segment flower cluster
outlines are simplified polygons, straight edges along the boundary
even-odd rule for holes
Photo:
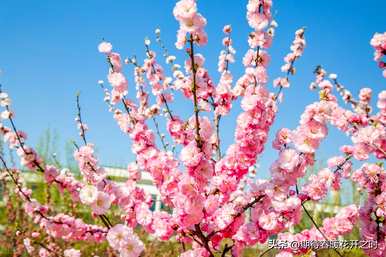
[[[288,242],[297,241],[295,242],[309,241],[332,240],[336,239],[341,236],[351,231],[353,228],[359,215],[357,207],[355,205],[351,205],[341,209],[335,216],[331,218],[327,218],[323,221],[323,225],[319,228],[315,228],[308,229],[296,234],[292,234],[288,232],[279,234],[278,237],[279,240],[284,240]],[[284,250],[289,256],[293,256],[292,254],[298,255],[298,254],[302,253],[304,254],[309,251],[309,248],[293,247]],[[287,256],[282,252],[280,256]]]
[[[378,249],[368,249],[367,252],[370,256],[384,256],[386,252],[386,233],[385,228],[386,218],[386,194],[384,193],[386,188],[386,173],[383,164],[378,164],[364,163],[362,167],[354,172],[352,176],[353,181],[357,182],[361,189],[368,191],[368,197],[364,205],[360,208],[361,234],[362,240],[372,240],[377,241]]]
[[[386,54],[386,33],[375,33],[372,39],[371,38],[370,44],[374,47],[375,51],[374,56],[374,60],[378,63],[379,67],[383,70],[383,75],[386,79],[386,62],[382,61],[382,59]]]
[[[362,239],[378,241],[378,249],[366,251],[371,257],[380,257],[385,255],[386,176],[383,163],[366,163],[352,173],[354,164],[366,160],[384,160],[386,156],[386,91],[379,92],[376,113],[371,106],[372,89],[361,88],[357,100],[338,82],[336,74],[329,74],[319,65],[315,71],[316,77],[310,88],[319,90],[319,100],[307,106],[301,116],[299,124],[295,129],[282,128],[278,130],[271,146],[279,153],[270,167],[270,177],[264,180],[255,178],[257,161],[266,146],[282,95],[282,89],[289,86],[289,76],[295,74],[295,64],[303,53],[305,46],[305,29],[298,29],[281,71],[287,74],[272,81],[279,88],[277,93],[271,92],[267,69],[270,61],[268,50],[272,43],[277,24],[271,17],[272,0],[248,0],[247,20],[253,31],[248,36],[249,47],[243,58],[244,72],[235,80],[228,66],[236,60],[231,36],[232,26],[226,25],[223,29],[225,36],[218,63],[219,83],[215,83],[205,65],[205,57],[195,50],[207,43],[206,20],[198,11],[196,0],[179,0],[172,12],[179,23],[176,46],[179,50],[186,47],[187,58],[180,66],[174,56],[169,54],[160,37],[160,30],[156,29],[156,40],[160,45],[167,63],[171,66],[171,76],[157,60],[149,38],[145,39],[146,58],[141,63],[134,57],[125,59],[124,63],[133,67],[136,95],[131,99],[128,94],[128,80],[124,74],[120,55],[113,51],[112,44],[104,40],[97,49],[106,56],[109,67],[107,78],[113,90],[105,88],[102,81],[98,82],[104,92],[104,100],[122,132],[129,137],[134,160],[127,166],[127,180],[119,183],[110,180],[95,154],[94,145],[86,140],[87,125],[82,120],[79,99],[77,94],[77,125],[83,145],[75,145],[74,157],[77,162],[82,179],[78,180],[69,170],[58,168],[42,159],[33,148],[26,145],[27,135],[16,129],[10,97],[0,90],[0,105],[5,108],[1,113],[0,133],[11,150],[15,150],[23,167],[41,173],[48,185],[69,193],[74,204],[81,204],[91,208],[91,217],[99,220],[104,226],[88,224],[73,215],[55,212],[51,206],[38,202],[20,178],[19,169],[9,169],[4,158],[0,155],[7,176],[11,177],[28,216],[50,237],[73,241],[85,240],[99,243],[106,240],[110,248],[121,257],[139,257],[146,247],[133,231],[139,225],[149,234],[161,240],[168,240],[173,237],[183,245],[184,252],[179,256],[188,257],[241,256],[246,247],[265,243],[272,235],[286,241],[325,240],[335,239],[348,233],[353,229],[359,216]],[[319,202],[327,196],[329,191],[341,190],[341,179],[353,180],[368,196],[363,206],[350,205],[340,209],[335,216],[326,218],[319,227],[307,209],[307,202]],[[351,145],[342,146],[339,154],[328,159],[327,165],[308,178],[303,186],[299,182],[315,162],[317,150],[328,134],[329,126],[335,127],[349,137]],[[221,154],[220,119],[229,113],[236,103],[240,103],[241,112],[237,117],[233,143]],[[143,173],[148,171],[163,204],[168,210],[153,210],[154,201],[151,195],[138,185]],[[193,115],[175,115],[171,108],[177,93],[181,93],[193,107]],[[385,53],[384,35],[377,34],[370,43],[376,48],[376,60],[385,68],[381,59]],[[300,223],[303,218],[309,218],[315,226],[296,233],[290,232],[292,227]],[[286,248],[277,256],[286,257],[307,253],[305,248]],[[36,253],[31,234],[25,237],[24,248],[31,253]],[[80,257],[80,251],[74,248],[62,249],[64,257]],[[351,104],[352,110],[341,106],[334,92],[334,86],[347,104]],[[49,248],[39,248],[39,256],[49,256]],[[165,135],[160,124],[166,124]],[[110,214],[115,217],[113,224],[109,218]],[[158,122],[161,117],[167,121]]]
[[[223,40],[223,44],[227,50],[222,50],[219,55],[218,70],[221,74],[220,80],[215,90],[214,104],[215,108],[215,114],[219,116],[220,115],[227,115],[232,107],[233,94],[231,89],[233,80],[233,76],[229,70],[229,63],[233,63],[234,61],[235,50],[232,45],[231,33],[232,29],[231,25],[227,25],[222,29],[226,36]]]
[[[61,193],[65,190],[70,194],[74,202],[78,202],[80,200],[79,197],[79,193],[82,187],[84,186],[82,182],[78,181],[74,176],[72,172],[71,172],[67,169],[63,169],[59,171],[57,168],[51,165],[47,165],[44,172],[44,177],[46,181],[49,185],[51,184],[55,184],[58,188]]]
[[[310,176],[308,184],[304,185],[302,189],[302,193],[312,200],[316,201],[320,200],[326,196],[328,191],[329,184],[332,182],[333,176],[332,172],[328,169],[323,169],[319,171],[317,175],[312,175]]]
[[[128,86],[128,82],[125,76],[122,72],[122,68],[121,59],[120,55],[117,53],[112,51],[112,45],[109,43],[104,41],[98,45],[98,50],[105,55],[111,66],[108,76],[108,80],[110,84],[111,84],[113,88],[111,92],[111,103],[115,104],[122,100],[127,93]]]
[[[272,16],[271,11],[272,1],[270,0],[251,0],[248,2],[247,9],[247,19],[250,26],[257,31],[262,31],[268,26]]]
[[[16,193],[25,201],[23,207],[26,213],[30,216],[32,220],[40,226],[48,235],[66,240],[80,240],[100,242],[104,239],[107,232],[105,229],[96,225],[85,224],[81,219],[61,213],[52,216],[48,215],[50,211],[48,206],[40,204],[36,199],[32,198],[32,191],[28,189],[24,186],[24,182],[20,176],[20,171],[16,169],[11,171],[7,167],[3,158],[1,156],[1,160],[5,166],[5,169],[12,178],[16,185]]]
[[[165,77],[163,69],[156,61],[156,53],[148,49],[147,54],[147,59],[145,59],[144,66],[144,70],[146,74],[146,77],[152,87],[152,91],[154,95],[160,95],[165,88],[165,84],[167,84],[167,81],[165,81]],[[150,45],[146,45],[147,48]],[[163,84],[162,81],[164,81],[165,82]]]
[[[228,25],[224,26],[223,31],[225,35],[225,37],[222,42],[223,46],[227,49],[221,51],[219,56],[218,69],[219,72],[222,73],[228,70],[228,66],[230,62],[231,63],[235,62],[234,56],[235,52],[235,50],[232,45],[232,41],[231,36],[232,29],[231,25]]]
[[[173,13],[176,19],[180,23],[180,27],[177,33],[177,39],[176,46],[179,50],[183,48],[187,41],[187,34],[191,35],[190,36],[190,40],[192,40],[196,43],[201,46],[206,44],[208,40],[206,32],[205,33],[204,28],[207,22],[205,18],[201,14],[197,12],[197,5],[195,0],[182,0],[176,3]]]
[[[98,191],[98,189],[94,186],[88,185],[90,186],[85,186],[81,189],[80,194],[80,199],[83,204],[91,206],[94,213],[98,215],[100,215],[105,214],[110,207],[112,200],[110,195],[102,191]]]
[[[288,78],[289,74],[295,74],[295,70],[294,65],[295,61],[303,54],[306,43],[304,36],[305,30],[303,27],[295,32],[295,38],[290,48],[291,49],[291,53],[287,54],[284,59],[285,63],[281,68],[281,70],[287,74],[286,77],[280,77],[274,80],[273,83],[275,87],[286,88],[290,86],[289,80]]]
[[[74,152],[74,157],[75,159],[78,163],[79,169],[82,174],[85,181],[91,184],[95,184],[95,185],[102,182],[105,178],[106,174],[103,168],[98,166],[98,162],[94,155],[94,151],[93,147],[95,147],[91,144],[87,144],[87,145],[81,147]]]
[[[107,236],[107,240],[112,248],[120,252],[120,257],[134,257],[139,256],[144,249],[144,245],[133,232],[130,228],[121,224],[118,224],[109,230]]]

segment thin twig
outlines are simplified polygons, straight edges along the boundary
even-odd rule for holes
[[[273,249],[274,249],[274,246],[271,247],[267,249],[258,256],[261,257],[262,257],[266,254]]]
[[[163,101],[165,104],[166,109],[168,114],[169,114],[170,119],[174,121],[174,118],[167,102],[167,100],[164,95],[165,94],[161,93],[161,97]],[[153,58],[152,57],[149,46],[145,44],[146,52],[149,58]],[[151,64],[152,70],[152,74],[156,74],[156,71],[153,63]]]
[[[229,244],[225,244],[223,251],[221,255],[221,257],[225,257],[227,252],[228,252],[232,249],[234,245],[233,244],[229,246],[227,245]]]
[[[200,226],[201,225],[197,224],[195,226],[195,231],[194,231],[199,238],[200,238],[202,243],[203,243],[204,248],[209,252],[209,256],[212,257],[214,257],[214,255],[211,250],[209,244],[209,237],[205,237],[205,236],[201,230]]]
[[[157,121],[155,117],[152,117],[152,119],[154,123],[156,130],[156,132],[159,137],[161,141],[162,146],[165,151],[167,151],[167,146],[165,142],[164,137],[160,132],[159,126]]]
[[[84,125],[82,121],[81,111],[80,102],[80,93],[77,93],[76,97],[77,113],[77,117],[80,125],[81,135],[80,135],[85,145],[87,145],[87,142],[86,138]]]
[[[5,160],[1,154],[0,156],[0,160],[2,163],[6,171],[12,179],[18,190],[25,198],[28,202],[32,202],[32,200],[22,189],[19,183],[13,175],[11,171],[8,167]],[[36,213],[42,218],[51,222],[55,224],[59,224],[61,225],[65,224],[65,223],[54,220],[53,220],[49,217],[48,217],[39,210],[35,210],[34,212]],[[94,229],[96,230],[88,230],[84,232],[88,233],[87,232],[92,234],[96,232],[105,232],[98,229]]]
[[[197,92],[196,73],[197,71],[195,66],[194,53],[194,42],[192,33],[189,40],[190,44],[190,46],[189,55],[191,60],[193,83],[192,87],[192,91],[194,104],[195,124],[196,137],[195,139],[198,147],[201,148],[202,146],[202,141],[200,135],[200,131],[199,112],[198,103]]]
[[[325,234],[323,233],[314,219],[305,206],[303,202],[302,201],[301,205],[304,211],[311,221],[315,227],[322,236],[326,241],[330,241],[329,240]],[[336,249],[332,249],[341,257],[343,257],[343,255]],[[297,194],[299,192],[297,183],[296,185],[296,190]]]
[[[16,135],[19,145],[25,154],[27,155],[29,154],[26,150],[24,146],[24,142],[21,139],[17,131],[17,129],[12,117],[9,117],[9,118],[13,131]],[[45,173],[45,170],[38,161],[34,158],[33,161],[32,161],[35,166],[39,172]],[[63,183],[59,181],[56,179],[52,180],[63,187]],[[9,106],[7,105],[5,106],[7,111],[10,111]],[[111,226],[107,226],[108,230],[110,227]],[[42,216],[42,214],[39,215]],[[0,91],[1,93],[1,89]]]
[[[217,160],[220,160],[222,156],[221,152],[220,139],[220,125],[221,115],[215,115],[214,122],[214,123],[216,130],[216,146]]]

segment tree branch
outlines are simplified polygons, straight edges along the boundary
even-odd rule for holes
[[[197,92],[196,75],[197,69],[196,71],[194,56],[194,44],[193,35],[191,34],[189,39],[190,45],[189,55],[190,57],[192,69],[192,73],[193,81],[192,90],[194,105],[195,125],[196,137],[195,139],[198,147],[201,148],[202,146],[202,141],[200,135],[199,111],[198,104]]]

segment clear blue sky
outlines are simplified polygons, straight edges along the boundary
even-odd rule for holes
[[[97,52],[97,45],[103,37],[110,41],[123,57],[135,54],[140,57],[144,56],[143,37],[148,36],[153,37],[154,28],[161,27],[163,38],[171,53],[177,52],[174,46],[177,23],[171,14],[175,1],[168,0],[156,1],[117,1],[84,0],[52,1],[2,0],[0,11],[0,67],[2,71],[0,81],[13,98],[13,107],[16,111],[16,125],[29,134],[29,143],[36,144],[44,129],[49,128],[56,129],[60,134],[62,143],[69,139],[78,139],[74,123],[75,109],[75,92],[80,89],[84,118],[90,129],[88,137],[97,147],[102,164],[123,165],[133,158],[129,139],[120,132],[102,100],[102,93],[96,83],[100,79],[106,80],[107,69],[104,57]],[[380,0],[365,1],[355,0],[326,1],[292,0],[279,0],[274,2],[274,9],[279,26],[270,52],[272,59],[269,72],[272,79],[279,75],[283,57],[289,50],[295,29],[306,25],[307,48],[304,55],[296,65],[298,73],[291,80],[291,88],[285,91],[285,99],[281,106],[272,134],[280,127],[296,128],[299,117],[306,105],[317,99],[317,95],[307,89],[313,77],[312,71],[317,64],[321,64],[329,71],[338,73],[341,82],[356,95],[362,86],[372,87],[376,93],[385,88],[385,81],[372,59],[373,51],[369,44],[372,34],[386,30],[386,1]],[[233,36],[238,62],[230,67],[236,76],[242,72],[241,59],[247,48],[246,38],[250,30],[245,19],[245,6],[247,1],[199,0],[199,10],[208,20],[209,45],[199,50],[205,55],[213,78],[218,79],[217,68],[218,53],[221,49],[222,27],[226,24],[232,24],[234,28]],[[322,144],[319,159],[325,159],[337,152],[337,144],[347,142],[340,133],[331,132],[331,137]],[[234,113],[222,121],[222,135],[225,146],[232,142],[237,107]],[[265,174],[276,153],[268,142],[266,151],[261,160],[262,173]],[[191,110],[189,103],[180,101],[171,105],[180,114]],[[131,89],[134,90],[134,83],[130,80]]]

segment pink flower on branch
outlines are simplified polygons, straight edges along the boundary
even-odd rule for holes
[[[112,88],[106,87],[100,82],[108,108],[120,129],[131,141],[131,151],[135,158],[126,168],[128,179],[121,183],[112,182],[99,162],[92,144],[86,140],[87,125],[82,121],[78,94],[77,99],[78,114],[75,122],[84,145],[75,145],[74,157],[78,164],[82,179],[78,180],[66,169],[61,170],[52,165],[47,165],[34,149],[26,144],[27,135],[16,129],[10,98],[5,92],[0,92],[0,103],[2,107],[0,132],[8,146],[16,151],[22,166],[41,173],[48,184],[69,192],[74,203],[88,206],[93,217],[98,217],[105,227],[87,223],[72,215],[54,212],[53,208],[42,204],[32,197],[32,193],[18,177],[19,171],[7,168],[6,172],[15,182],[17,195],[23,200],[25,211],[34,222],[51,237],[72,241],[86,240],[100,243],[106,239],[109,247],[121,256],[136,257],[146,250],[144,245],[135,233],[134,228],[139,225],[148,233],[162,240],[168,240],[174,236],[182,245],[191,244],[180,256],[213,257],[219,255],[242,256],[244,247],[266,243],[271,236],[290,241],[315,240],[332,240],[349,233],[360,220],[361,239],[378,241],[379,249],[366,251],[372,257],[385,256],[385,226],[386,202],[385,198],[386,180],[383,163],[371,163],[372,159],[384,160],[386,155],[386,91],[379,93],[376,109],[370,105],[373,92],[370,88],[361,88],[357,100],[338,80],[337,74],[329,74],[319,65],[315,71],[315,79],[309,88],[319,90],[319,100],[307,106],[301,116],[297,128],[283,128],[278,130],[272,144],[279,154],[270,167],[270,177],[265,180],[255,178],[258,158],[270,147],[266,146],[283,94],[282,89],[290,87],[290,75],[295,75],[295,66],[303,53],[306,45],[304,28],[297,30],[293,42],[281,68],[285,75],[273,80],[273,85],[278,88],[276,93],[271,92],[268,70],[270,63],[269,47],[272,43],[277,25],[272,16],[272,0],[248,0],[246,18],[252,30],[247,37],[249,48],[243,56],[242,63],[245,71],[237,78],[232,74],[230,64],[235,62],[235,51],[233,47],[232,27],[227,25],[223,27],[224,36],[218,62],[219,82],[215,82],[206,66],[205,57],[197,51],[209,41],[205,29],[208,20],[200,13],[196,0],[181,0],[176,3],[173,14],[179,25],[176,44],[177,49],[185,49],[186,59],[180,64],[169,54],[160,37],[160,30],[156,29],[156,41],[161,47],[167,64],[171,66],[171,75],[158,61],[149,38],[144,41],[146,58],[142,62],[135,57],[126,58],[123,63],[120,54],[113,51],[112,44],[103,40],[97,48],[107,59],[108,66],[107,79]],[[363,206],[352,205],[341,208],[338,213],[317,223],[307,208],[306,202],[321,202],[331,190],[339,191],[343,180],[353,181],[368,196]],[[351,144],[340,147],[340,153],[328,159],[326,164],[301,185],[299,181],[306,176],[308,168],[317,160],[318,148],[327,137],[332,126],[348,136]],[[233,143],[222,153],[220,126],[221,117],[228,115],[237,102],[242,109],[237,117]],[[144,171],[149,173],[160,199],[169,211],[151,209],[154,202],[151,195],[138,185]],[[370,43],[376,50],[375,59],[383,70],[382,59],[385,51],[384,34],[376,34]],[[172,108],[179,92],[193,108],[192,114],[185,115]],[[298,233],[287,232],[294,226],[300,223],[303,217],[310,219],[313,226]],[[310,249],[285,248],[277,256],[293,256],[305,253]],[[130,86],[122,64],[133,65],[135,89]],[[64,256],[80,256],[79,250],[71,248],[63,250]],[[114,225],[108,218],[117,208],[119,212]],[[349,106],[342,106],[334,91],[334,87]],[[25,238],[25,248],[34,251],[30,241]],[[129,98],[128,90],[136,90],[135,98]],[[364,160],[369,161],[358,168],[353,167]]]

